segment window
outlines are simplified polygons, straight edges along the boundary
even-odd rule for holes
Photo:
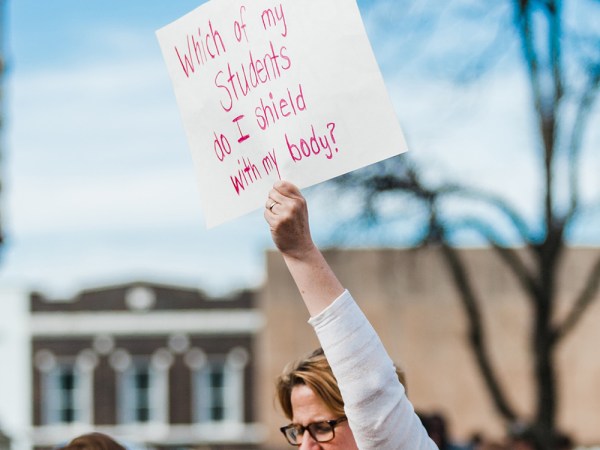
[[[43,390],[44,424],[66,424],[84,421],[84,412],[87,410],[84,392],[85,381],[83,375],[74,364],[62,363],[57,365],[45,374]]]
[[[195,370],[193,383],[194,387],[195,401],[194,410],[197,422],[204,423],[232,422],[239,423],[243,422],[244,398],[244,369],[247,359],[247,353],[243,350],[241,359],[239,349],[231,352],[225,356],[212,356],[200,367]]]
[[[205,391],[206,399],[206,420],[213,422],[223,421],[225,419],[226,399],[226,375],[225,366],[222,364],[213,364],[207,368],[205,375],[208,386]]]
[[[138,424],[154,422],[161,422],[165,421],[166,401],[166,372],[159,370],[151,364],[149,360],[134,361],[121,375],[119,386],[119,421],[124,424]]]
[[[134,422],[148,422],[150,419],[150,380],[151,376],[150,369],[146,366],[139,367],[135,367],[131,376],[133,399],[132,409]]]

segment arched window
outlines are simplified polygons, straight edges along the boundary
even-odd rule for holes
[[[133,356],[122,350],[116,350],[119,356],[114,358],[116,363],[112,366],[119,370],[118,379],[118,419],[121,424],[167,423],[168,389],[168,371],[173,359],[168,351],[161,349],[156,352],[151,357]]]
[[[78,423],[88,424],[92,422],[93,397],[92,393],[93,379],[93,372],[97,362],[95,355],[89,350],[82,351],[77,357],[57,357],[50,352],[43,350],[36,354],[36,366],[41,375],[42,423],[46,425],[52,425]]]
[[[190,359],[196,361],[192,366],[194,397],[193,407],[195,422],[200,423],[244,423],[244,374],[248,359],[248,352],[241,348],[234,348],[228,354],[214,355],[205,355],[197,349],[192,350],[202,355]]]

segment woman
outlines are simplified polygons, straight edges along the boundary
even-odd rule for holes
[[[289,408],[287,412],[292,424],[282,430],[289,442],[303,449],[344,450],[406,450],[437,449],[429,438],[406,395],[403,385],[399,381],[393,364],[376,333],[349,293],[341,284],[311,239],[306,201],[298,189],[290,182],[276,182],[269,194],[264,215],[269,225],[274,243],[280,251],[301,295],[311,317],[309,322],[314,328],[335,379],[328,381],[339,386],[344,411],[334,409],[320,382],[312,384],[299,377],[289,391]]]

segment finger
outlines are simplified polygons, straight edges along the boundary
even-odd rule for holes
[[[273,187],[270,192],[270,197],[278,203],[283,203],[285,199],[304,199],[302,194],[298,187],[291,183],[286,181],[278,181],[274,183]]]
[[[267,210],[271,213],[273,214],[277,214],[276,208],[280,207],[280,203],[273,201]]]
[[[265,209],[271,210],[277,202],[274,200],[269,196],[265,204]]]
[[[283,196],[276,191],[272,189],[265,204],[265,208],[269,213],[276,214],[275,211],[281,204],[283,202],[290,200],[284,196]]]
[[[273,230],[275,225],[276,218],[275,214],[271,211],[267,209],[266,208],[263,214],[263,215],[271,230]]]
[[[271,207],[271,203],[274,202],[277,204],[285,204],[294,198],[292,197],[284,194],[275,189],[272,189],[269,194],[269,200],[272,202],[267,205]]]
[[[273,189],[285,196],[293,198],[298,197],[302,195],[300,191],[297,186],[290,182],[285,180],[279,180],[274,183]]]

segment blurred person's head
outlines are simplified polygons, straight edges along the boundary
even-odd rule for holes
[[[555,450],[572,450],[575,446],[573,441],[569,436],[565,434],[560,433],[556,436],[555,441]]]
[[[509,431],[509,442],[511,450],[538,450],[532,431],[524,424],[519,422],[516,422],[510,426]]]
[[[477,450],[512,450],[511,448],[503,444],[502,444],[495,442],[483,442],[478,445]]]
[[[62,448],[65,450],[127,450],[123,446],[118,443],[112,438],[106,434],[95,432],[90,433],[79,436],[70,441],[67,445]]]
[[[423,425],[432,441],[437,445],[440,450],[445,450],[449,444],[447,432],[446,422],[443,416],[438,413],[429,414],[419,413],[419,416]]]

